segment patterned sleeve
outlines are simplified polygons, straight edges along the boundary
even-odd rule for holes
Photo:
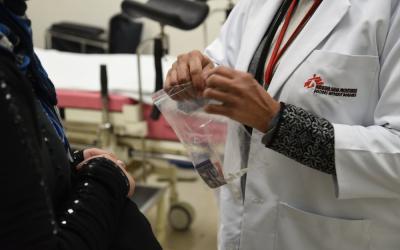
[[[287,103],[282,111],[281,116],[273,136],[265,146],[288,157],[304,165],[326,173],[336,175],[334,155],[334,129],[332,124],[325,119],[317,116],[308,112],[303,109]]]

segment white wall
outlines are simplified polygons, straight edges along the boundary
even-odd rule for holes
[[[29,9],[28,14],[33,23],[34,39],[35,46],[43,48],[45,43],[45,30],[52,24],[61,21],[71,21],[94,25],[105,28],[107,27],[110,17],[119,12],[122,0],[33,0],[28,1]],[[176,55],[194,49],[202,50],[204,47],[204,26],[191,31],[181,31],[167,26],[166,31],[170,36],[170,55]],[[207,34],[210,42],[216,37],[223,22],[225,13],[217,12],[209,16],[206,22],[207,26]],[[159,32],[159,25],[153,21],[145,20],[143,39],[153,36]],[[227,5],[227,0],[214,0],[208,2],[210,6],[211,10],[223,8]],[[144,2],[146,0],[139,0]]]

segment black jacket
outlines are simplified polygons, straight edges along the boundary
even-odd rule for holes
[[[118,167],[111,161],[104,159],[93,159],[78,173],[69,161],[64,146],[38,100],[38,93],[45,90],[38,88],[32,80],[19,71],[16,56],[0,47],[0,163],[0,250],[47,249],[137,249],[144,250],[161,249],[147,221],[137,208],[126,196],[128,189],[127,179]],[[19,15],[25,12],[26,6],[24,1],[12,0],[4,0],[8,8]]]

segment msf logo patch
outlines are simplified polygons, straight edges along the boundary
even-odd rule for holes
[[[316,75],[315,73],[312,77],[305,82],[304,87],[309,89],[311,88],[315,88],[315,87],[320,85],[324,85],[324,82],[321,77]]]
[[[304,88],[309,89],[314,89],[313,93],[315,94],[332,96],[343,97],[355,97],[357,96],[357,92],[358,90],[354,88],[344,88],[332,87],[325,83],[321,76],[314,74],[312,77],[307,80],[304,84]]]

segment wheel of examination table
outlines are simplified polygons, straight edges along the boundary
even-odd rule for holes
[[[169,211],[168,216],[169,223],[172,228],[177,231],[187,231],[190,227],[195,217],[195,212],[192,206],[188,203],[180,201],[173,204],[171,206]]]

